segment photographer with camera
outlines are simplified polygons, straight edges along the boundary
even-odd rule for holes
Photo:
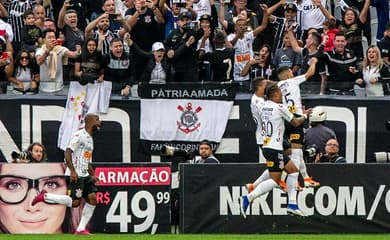
[[[327,112],[320,106],[315,106],[309,116],[310,128],[306,130],[305,134],[304,143],[304,149],[310,149],[314,144],[317,148],[319,153],[324,154],[325,152],[325,148],[326,142],[330,139],[336,139],[336,135],[334,131],[325,125],[325,122],[327,118]],[[307,153],[305,156],[305,161],[309,163],[314,162],[315,158],[311,157],[306,157]]]
[[[46,161],[46,149],[43,144],[37,142],[33,142],[35,143],[30,144],[26,151],[19,152],[12,152],[11,156],[13,160],[12,163],[37,163]]]
[[[326,142],[325,149],[325,154],[318,153],[316,158],[315,163],[346,163],[346,159],[342,156],[339,155],[339,144],[337,140],[338,139],[330,139]]]
[[[213,149],[211,143],[207,140],[202,140],[199,145],[199,153],[200,157],[196,157],[195,159],[195,163],[199,164],[206,163],[220,163],[218,159],[213,155]]]

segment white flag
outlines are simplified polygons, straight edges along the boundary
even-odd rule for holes
[[[174,99],[141,99],[140,137],[142,140],[161,141],[189,141],[193,142],[208,139],[209,141],[220,142],[225,130],[230,112],[233,105],[233,101],[214,100]]]
[[[84,126],[84,116],[88,113],[107,113],[108,111],[110,97],[112,86],[112,82],[105,81],[101,83],[89,84],[83,86],[76,81],[71,81],[70,83],[67,101],[61,124],[59,129],[57,146],[64,151],[69,143],[73,135],[76,131]]]

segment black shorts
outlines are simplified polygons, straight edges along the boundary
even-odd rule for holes
[[[269,172],[282,172],[284,168],[284,166],[288,163],[290,159],[287,155],[283,154],[283,151],[272,149],[267,148],[263,148],[263,154],[266,160],[267,170],[268,168]]]
[[[87,197],[90,193],[97,192],[97,188],[91,176],[81,177],[80,176],[77,182],[72,181],[71,183],[70,178],[70,176],[66,176],[66,180],[68,185],[67,191],[67,195],[71,197],[72,199],[76,199],[87,198]]]
[[[297,127],[292,126],[290,122],[286,122],[285,125],[286,129],[285,130],[285,134],[290,143],[299,144],[303,145],[304,137],[304,128],[303,124]]]

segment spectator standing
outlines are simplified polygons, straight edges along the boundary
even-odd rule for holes
[[[40,64],[40,91],[50,93],[58,92],[64,88],[63,80],[63,57],[75,58],[81,54],[81,46],[76,46],[77,51],[71,51],[65,47],[61,46],[56,39],[55,32],[51,29],[47,29],[43,31],[44,43],[41,48],[37,49],[36,54],[36,61],[39,66]]]
[[[58,27],[63,34],[64,35],[63,44],[65,47],[72,51],[75,51],[77,45],[82,46],[85,40],[84,32],[78,28],[78,16],[76,10],[70,9],[70,5],[71,5],[69,1],[65,1],[63,6],[59,14],[58,24],[57,22]],[[70,59],[64,63],[63,69],[64,73],[64,81],[67,86],[70,81],[74,80],[74,71],[75,59]]]
[[[298,71],[300,68],[302,61],[302,56],[294,51],[291,46],[291,43],[287,32],[284,33],[283,42],[283,47],[281,48],[276,49],[272,62],[273,62],[273,66],[277,69],[281,67],[289,67],[292,71],[295,77],[297,75]]]
[[[305,47],[300,47],[293,31],[293,27],[291,26],[287,28],[288,34],[293,50],[302,56],[301,72],[304,73],[307,71],[310,65],[311,58],[316,57],[318,60],[315,69],[315,73],[310,82],[306,82],[301,85],[301,93],[317,93],[324,94],[325,90],[326,76],[324,56],[322,52],[318,48],[321,42],[321,36],[317,31],[310,32],[306,41]]]
[[[213,42],[215,47],[215,51],[206,53],[204,47],[205,41],[201,41],[199,54],[201,60],[209,61],[211,66],[212,72],[212,76],[211,80],[215,82],[227,82],[233,80],[233,74],[232,67],[234,64],[234,50],[231,45],[230,41],[227,41],[225,32],[221,31],[217,31],[213,39]]]
[[[135,0],[135,7],[126,11],[126,16],[130,16],[127,19],[127,23],[131,28],[131,37],[134,42],[144,51],[150,52],[153,42],[159,42],[163,41],[163,37],[159,33],[160,27],[165,21],[162,14],[157,6],[156,8],[157,1],[153,0]],[[149,60],[141,55],[137,57],[136,66],[136,79],[140,78],[143,72],[143,67],[147,62]]]
[[[274,26],[275,30],[275,37],[272,49],[274,53],[279,49],[283,47],[285,33],[286,33],[288,25],[295,25],[294,30],[295,35],[296,39],[300,39],[302,36],[302,31],[301,27],[297,22],[297,6],[293,3],[289,3],[287,4],[286,0],[283,0],[278,2],[274,5],[267,9],[267,13],[269,22]],[[284,5],[284,17],[278,17],[271,14],[276,10]]]
[[[35,26],[39,27],[42,31],[43,30],[43,26],[45,17],[46,15],[45,8],[41,5],[36,4],[33,11],[35,19]]]
[[[376,8],[377,17],[378,21],[377,35],[376,36],[377,41],[380,41],[384,36],[384,32],[386,31],[387,25],[390,19],[389,14],[389,1],[387,0],[372,0],[370,5]]]
[[[3,37],[2,35],[0,38],[0,80],[1,92],[6,93],[8,82],[8,77],[11,76],[13,69],[12,45],[10,41],[8,39],[8,35],[6,32]]]
[[[96,40],[91,38],[86,40],[84,46],[83,44],[82,53],[75,61],[75,67],[74,71],[75,78],[79,81],[81,85],[85,85],[89,83],[102,82],[104,77],[104,74],[102,66],[102,55],[100,49],[96,48],[98,44]]]
[[[148,59],[146,66],[144,66],[142,76],[141,74],[140,82],[145,82],[153,84],[163,84],[173,81],[173,77],[171,71],[171,60],[166,56],[164,43],[160,42],[155,42],[152,46],[152,52],[147,52],[143,51],[136,43],[130,40],[126,40],[129,42],[129,46],[131,46],[131,50],[135,52],[137,56],[141,56]]]
[[[245,66],[241,73],[241,75],[247,75],[249,72],[250,80],[251,81],[256,78],[261,77],[268,80],[276,80],[277,78],[276,68],[272,65],[272,61],[271,56],[272,52],[271,48],[268,44],[264,44],[260,49],[260,51],[254,53],[254,58],[251,59]]]
[[[362,66],[363,73],[363,77],[365,84],[365,90],[366,96],[379,96],[390,95],[390,70],[389,66],[385,63],[381,57],[379,47],[371,45],[373,46],[369,46],[366,52],[366,56],[363,61]]]
[[[310,29],[316,29],[320,33],[324,32],[322,30],[323,24],[326,19],[330,19],[334,17],[328,12],[329,11],[325,8],[327,0],[300,0],[302,1],[297,1],[298,13],[300,17],[300,24],[304,32],[301,39],[304,40],[307,38]]]
[[[194,0],[193,3],[192,9],[196,12],[196,16],[197,16],[196,20],[201,21],[200,18],[201,16],[206,15],[211,15],[211,11],[212,6],[210,5],[214,4],[214,0]]]
[[[122,29],[118,32],[114,32],[110,30],[109,29],[110,26],[109,15],[108,13],[104,13],[87,25],[86,29],[85,30],[85,37],[88,38],[93,38],[98,41],[98,45],[102,46],[98,48],[101,49],[103,55],[109,53],[110,49],[110,44],[113,39],[118,38],[122,39],[127,30],[123,29]],[[123,17],[120,16],[122,15],[118,15],[118,17],[122,18],[124,22]],[[97,27],[96,31],[94,29]]]
[[[243,72],[246,65],[254,56],[253,51],[253,42],[256,36],[262,31],[266,28],[268,22],[266,14],[263,14],[263,20],[262,24],[252,31],[248,32],[247,23],[245,19],[241,18],[237,19],[235,26],[235,33],[228,36],[228,39],[234,47],[235,51],[234,73],[233,74],[234,81],[240,83],[240,90],[245,92],[249,92],[250,88],[250,76],[247,72]],[[267,11],[266,5],[261,5],[264,12]]]
[[[351,50],[360,61],[363,59],[362,30],[363,32],[364,24],[367,19],[367,13],[369,9],[370,0],[365,0],[364,6],[362,10],[358,13],[356,9],[352,8],[347,8],[344,14],[343,21],[339,24],[338,28],[345,33],[346,37],[347,44],[347,48]]]
[[[5,30],[5,33],[2,35],[0,35],[0,38],[4,38],[2,39],[5,40],[4,35],[6,32],[8,36],[8,40],[11,42],[13,42],[13,38],[14,36],[13,32],[12,27],[9,23],[5,22],[0,18],[0,30]]]
[[[18,54],[15,60],[13,74],[8,79],[10,83],[13,88],[13,93],[17,94],[36,93],[38,92],[39,83],[40,79],[39,72],[39,67],[34,60],[34,59],[27,50],[21,50]]]
[[[196,32],[191,26],[191,17],[188,12],[182,12],[178,17],[177,23],[179,27],[178,29],[174,29],[168,37],[166,43],[168,50],[167,54],[169,58],[173,58],[174,74],[174,82],[198,82],[198,57],[196,49],[196,43],[199,37],[198,37]]]
[[[178,19],[178,16],[182,13],[187,12],[190,17],[191,20],[196,19],[197,15],[195,11],[193,10],[192,5],[192,1],[186,1],[186,5],[182,7],[179,3],[175,3],[172,1],[170,1],[170,9],[168,6],[166,2],[166,0],[160,0],[158,5],[161,12],[162,13],[165,20],[165,30],[164,39],[166,40],[171,32],[172,32],[172,30],[180,28],[177,23]]]
[[[218,18],[216,10],[214,5],[213,4],[213,9],[214,16],[211,16],[207,14],[202,15],[199,19],[200,21],[200,29],[198,30],[198,34],[203,36],[201,38],[197,43],[197,50],[201,52],[201,46],[202,44],[202,48],[206,53],[215,51],[215,46],[213,40],[213,38],[215,34],[215,30],[218,25],[218,23],[217,18]],[[201,59],[199,65],[199,79],[203,81],[210,81],[211,79],[211,67],[210,62]],[[204,44],[201,43],[204,42]]]
[[[28,10],[32,11],[35,4],[35,0],[16,0],[12,1],[8,0],[9,1],[8,10],[8,22],[11,26],[14,37],[12,44],[15,56],[21,49],[22,35],[22,29],[24,25],[23,16],[24,12]]]
[[[109,18],[109,29],[111,32],[118,33],[121,29],[122,28],[126,31],[124,32],[129,32],[131,29],[127,22],[122,20],[124,19],[122,14],[116,12],[115,1],[113,0],[104,0],[103,7],[102,5],[103,12],[108,14]]]
[[[102,65],[104,69],[104,80],[112,82],[112,93],[118,95],[129,97],[130,95],[131,86],[135,84],[135,66],[134,55],[133,51],[127,52],[124,51],[122,40],[116,38],[111,41],[110,46],[110,52],[103,56]]]
[[[388,64],[390,64],[390,22],[386,25],[386,29],[385,29],[383,38],[379,41],[377,45],[379,48],[381,52],[381,56],[384,62],[385,62]]]
[[[325,53],[329,76],[327,77],[326,86],[326,93],[329,94],[352,95],[358,95],[357,89],[360,87],[364,87],[364,82],[362,78],[362,74],[358,67],[358,59],[353,53],[346,48],[347,45],[346,38],[343,32],[336,33],[334,40],[334,50]]]
[[[336,28],[336,21],[333,19],[328,19],[324,22],[323,27],[323,31],[324,33],[322,35],[322,44],[324,47],[324,52],[332,51],[334,48],[334,39],[339,30],[340,29]]]
[[[36,48],[42,44],[42,32],[40,28],[36,26],[35,25],[35,19],[34,14],[32,11],[28,10],[23,15],[24,22],[25,24],[22,29],[22,37],[21,48],[24,49],[28,50],[33,57],[34,57]]]

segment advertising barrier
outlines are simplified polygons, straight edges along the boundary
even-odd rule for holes
[[[261,164],[180,164],[180,185],[179,189],[180,201],[180,206],[185,206],[180,209],[180,232],[185,233],[322,233],[386,233],[390,231],[390,224],[388,220],[390,212],[390,181],[388,177],[390,165],[384,164],[308,164],[308,173],[320,181],[321,186],[317,188],[306,188],[298,194],[297,199],[299,207],[308,217],[287,216],[287,194],[278,188],[257,198],[248,209],[246,219],[240,216],[239,204],[238,200],[241,195],[246,194],[244,185],[255,180],[265,170],[265,165]]]
[[[141,163],[123,164],[99,163],[94,165],[96,175],[100,180],[97,184],[97,206],[87,228],[93,233],[143,233],[147,234],[162,233],[171,233],[171,172],[169,163]],[[0,168],[0,214],[4,222],[0,222],[0,233],[73,233],[80,221],[82,206],[70,209],[60,204],[49,204],[42,202],[32,207],[31,203],[36,194],[31,188],[35,187],[39,191],[46,189],[49,193],[65,195],[68,190],[64,176],[65,164],[61,163],[30,163],[26,164],[18,163],[1,163]],[[36,181],[40,184],[29,186],[29,181]]]
[[[390,104],[390,98],[364,98],[350,97],[312,96],[303,98],[303,102],[307,107],[322,106],[327,110],[328,116],[327,125],[335,130],[340,143],[340,154],[345,156],[348,163],[362,163],[375,161],[374,152],[390,152],[390,132],[386,127],[386,122],[390,120],[387,108]],[[58,131],[64,110],[65,97],[49,97],[45,99],[12,96],[13,98],[0,96],[0,158],[0,162],[11,161],[10,152],[26,150],[28,145],[35,141],[42,142],[46,147],[49,161],[58,162],[63,162],[63,152],[57,148]],[[156,145],[151,145],[148,149],[140,141],[140,101],[136,99],[126,100],[113,98],[110,103],[109,113],[100,115],[102,122],[102,129],[95,137],[95,142],[94,162],[101,162],[124,162],[141,162],[160,161],[158,154],[163,144],[172,144],[172,141],[163,141]],[[254,134],[255,127],[249,107],[250,95],[238,95],[236,99],[230,113],[226,128],[216,152],[217,157],[222,163],[247,162],[258,162],[257,148]],[[197,142],[178,144],[174,146],[190,151],[196,150]],[[188,102],[184,100],[181,106],[185,106]],[[149,155],[152,149],[154,151],[153,155]]]

